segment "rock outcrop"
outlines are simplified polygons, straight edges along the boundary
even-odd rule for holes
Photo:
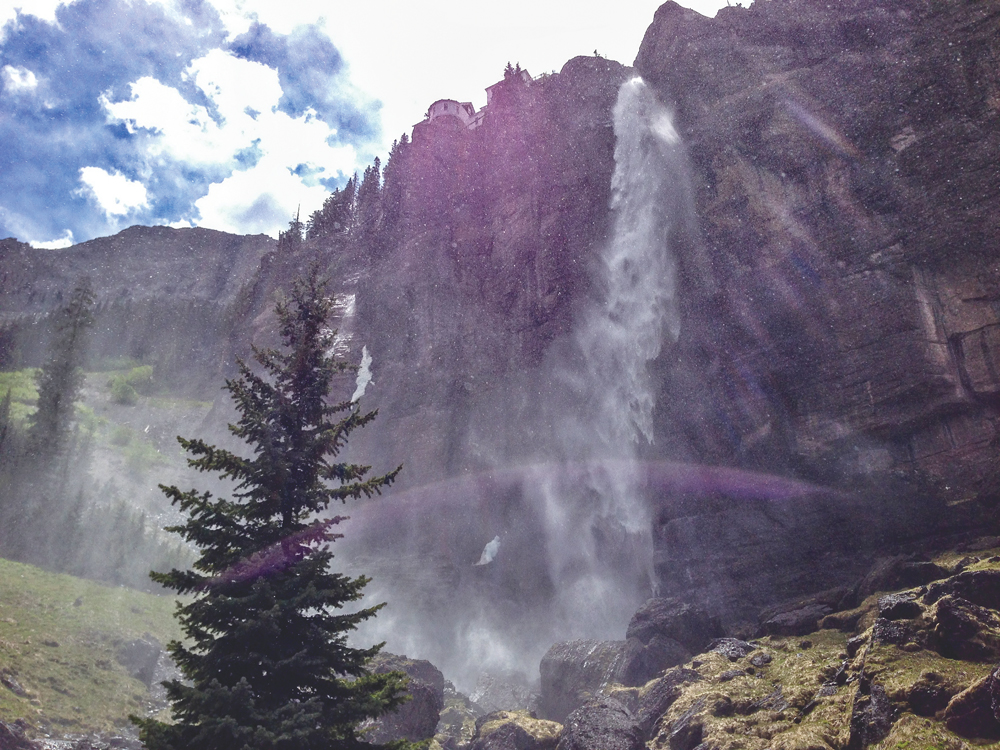
[[[445,681],[442,672],[430,662],[382,652],[376,657],[371,666],[371,671],[376,673],[403,672],[409,679],[407,690],[408,700],[390,713],[374,721],[367,735],[368,741],[381,744],[397,740],[407,740],[417,742],[434,738],[445,702]]]

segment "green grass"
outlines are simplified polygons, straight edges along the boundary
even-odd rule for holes
[[[9,389],[11,393],[11,419],[16,423],[24,423],[29,415],[34,412],[38,396],[35,380],[37,370],[33,368],[23,369],[23,370],[0,372],[0,398],[1,400]]]
[[[111,730],[128,725],[128,714],[147,712],[150,692],[115,660],[116,649],[123,643],[150,634],[163,644],[182,635],[174,616],[174,597],[153,595],[79,579],[0,559],[0,672],[11,675],[28,693],[22,697],[0,684],[0,719],[8,721],[23,717],[38,729],[55,733],[76,733]]]

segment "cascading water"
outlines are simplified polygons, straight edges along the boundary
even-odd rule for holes
[[[470,689],[478,672],[513,670],[531,678],[543,653],[555,641],[581,637],[622,638],[629,617],[652,591],[651,515],[642,493],[637,462],[642,443],[652,443],[656,392],[647,370],[665,343],[679,336],[672,236],[689,221],[691,212],[683,149],[668,112],[640,77],[622,84],[614,111],[615,165],[612,187],[613,230],[596,266],[595,299],[581,313],[571,336],[553,346],[540,370],[500,396],[500,407],[484,407],[470,440],[486,446],[494,469],[410,492],[408,498],[389,498],[372,511],[369,525],[348,530],[345,542],[360,571],[373,576],[368,600],[390,602],[363,638],[388,641],[388,648],[434,662],[463,688]],[[528,405],[516,418],[509,411],[511,402]],[[380,550],[378,559],[364,555],[372,547]]]
[[[550,404],[555,431],[551,448],[554,457],[583,466],[584,483],[558,473],[543,485],[540,500],[544,504],[547,542],[560,611],[565,622],[581,624],[573,635],[621,636],[623,615],[627,617],[651,590],[652,546],[649,511],[638,484],[635,462],[640,441],[653,443],[654,388],[647,365],[659,355],[665,337],[676,341],[679,331],[675,284],[675,260],[669,243],[673,229],[685,218],[687,188],[681,142],[668,112],[641,78],[636,77],[621,85],[614,113],[615,167],[612,184],[613,235],[601,254],[599,286],[604,296],[586,311],[574,332],[572,362],[554,365],[553,379],[571,394]]]

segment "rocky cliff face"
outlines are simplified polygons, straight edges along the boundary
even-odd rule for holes
[[[157,364],[163,379],[185,378],[189,387],[203,387],[211,381],[213,392],[227,363],[231,363],[235,326],[253,305],[253,282],[265,253],[273,249],[274,241],[264,235],[243,237],[210,230],[135,226],[114,235],[58,250],[38,250],[12,239],[0,240],[0,367],[36,366],[46,359],[49,334],[47,316],[59,308],[81,281],[88,279],[95,294],[95,323],[89,336],[88,351],[91,358],[128,357]]]
[[[706,251],[686,274],[687,338],[704,363],[712,410],[698,432],[701,451],[724,460],[769,449],[817,473],[823,467],[862,474],[894,468],[939,479],[957,498],[991,490],[997,464],[994,458],[998,318],[997,203],[1000,175],[994,165],[1000,142],[997,93],[1000,80],[991,64],[998,42],[994,30],[1000,7],[993,3],[919,4],[887,2],[812,3],[772,0],[744,8],[728,8],[709,20],[669,2],[659,9],[642,45],[635,66],[675,106],[679,125],[692,155],[701,232]],[[664,425],[691,419],[663,410]]]
[[[635,68],[671,106],[690,157],[698,231],[677,246],[682,336],[652,364],[658,386],[654,443],[643,455],[789,474],[860,494],[772,506],[748,504],[731,493],[703,492],[691,504],[659,496],[657,572],[668,592],[710,599],[737,619],[778,598],[843,583],[879,549],[991,521],[999,463],[995,456],[1000,363],[1000,265],[994,248],[1000,229],[993,209],[1000,194],[998,106],[996,3],[807,2],[803,0],[761,0],[749,8],[727,8],[712,20],[669,2],[659,9],[641,47]],[[609,232],[608,183],[613,164],[610,113],[617,86],[632,72],[603,60],[577,58],[552,79],[512,94],[482,129],[470,132],[436,123],[418,128],[402,169],[402,212],[397,237],[359,290],[359,327],[376,360],[372,400],[383,408],[377,452],[405,457],[414,483],[532,455],[531,430],[504,434],[536,406],[531,380],[571,328],[581,305],[596,294],[593,258]]]
[[[479,426],[473,412],[494,394],[507,393],[511,383],[538,365],[552,342],[571,328],[576,306],[588,295],[595,249],[607,236],[614,139],[611,114],[619,85],[631,74],[627,68],[603,58],[576,58],[559,73],[526,86],[514,81],[497,92],[483,127],[470,131],[445,119],[417,126],[398,164],[397,197],[386,243],[361,281],[358,294],[358,327],[374,358],[375,386],[370,393],[383,416],[381,453],[408,457],[408,483],[441,477],[482,463],[473,434]]]
[[[1000,7],[995,3],[799,2],[772,0],[744,8],[727,8],[710,20],[668,2],[658,10],[636,59],[636,68],[675,109],[678,126],[690,150],[703,251],[683,256],[683,339],[672,361],[662,363],[659,434],[687,445],[702,460],[761,465],[844,485],[887,486],[900,479],[955,506],[988,512],[997,499],[996,427],[1000,282],[995,207],[1000,191],[996,159],[1000,147],[994,31]],[[743,511],[702,509],[683,519],[663,519],[660,539],[702,537],[739,524]],[[660,573],[699,556],[701,548],[681,543],[660,551]],[[946,526],[954,511],[930,510],[930,525]],[[822,544],[800,550],[820,567]],[[876,546],[901,534],[878,533]],[[929,510],[911,499],[913,516]],[[789,529],[774,526],[764,538]]]

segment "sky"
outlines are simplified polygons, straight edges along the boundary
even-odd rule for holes
[[[454,0],[141,0],[0,0],[0,238],[12,236],[40,248],[64,247],[135,225],[199,226],[242,234],[278,234],[299,209],[304,219],[355,172],[387,154],[392,142],[420,120],[431,102],[445,97],[485,105],[485,87],[500,79],[508,60],[536,75],[560,69],[569,58],[594,52],[630,65],[660,0],[619,0],[614,4],[592,0],[506,0],[488,5]],[[726,0],[686,0],[682,3],[710,17]]]

